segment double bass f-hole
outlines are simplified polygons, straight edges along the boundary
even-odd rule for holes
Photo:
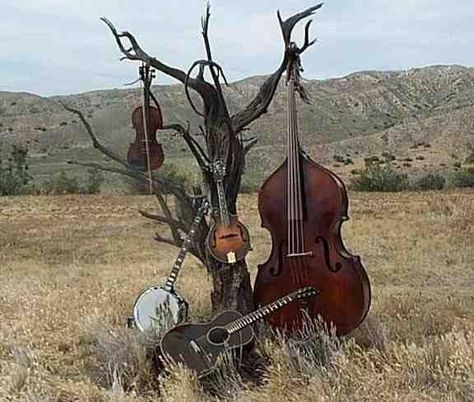
[[[321,244],[323,249],[323,254],[325,263],[327,267],[331,272],[335,273],[339,271],[342,267],[342,265],[340,262],[336,262],[333,267],[333,265],[331,262],[329,247],[327,240],[322,236],[318,236],[315,240],[316,245],[317,244]]]

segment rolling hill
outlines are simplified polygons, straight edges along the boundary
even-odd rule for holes
[[[363,166],[364,158],[389,154],[395,157],[394,165],[414,176],[426,171],[446,171],[463,160],[470,144],[474,144],[474,68],[453,65],[418,68],[402,71],[365,71],[334,79],[304,81],[312,100],[310,105],[299,103],[299,125],[303,144],[314,159],[330,167],[347,179],[353,169]],[[40,178],[67,167],[64,162],[69,159],[102,161],[103,157],[90,147],[90,142],[80,122],[56,101],[62,101],[83,111],[97,134],[103,142],[119,152],[125,152],[134,135],[131,125],[131,112],[140,102],[140,89],[113,89],[46,98],[26,93],[0,92],[0,142],[28,143],[32,160],[32,171]],[[256,135],[261,139],[249,156],[247,171],[260,179],[266,174],[265,170],[274,168],[283,160],[286,135],[286,101],[284,80],[282,80],[275,98],[267,114],[252,124],[247,135]],[[163,109],[165,122],[184,122],[189,119],[197,131],[199,121],[188,106],[182,85],[152,87]],[[232,113],[240,110],[252,99],[265,77],[256,76],[232,84],[224,91]],[[183,142],[171,133],[165,132],[160,134],[169,162],[189,166],[190,159]]]

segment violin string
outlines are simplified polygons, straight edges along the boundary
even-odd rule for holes
[[[144,125],[145,147],[146,156],[148,172],[149,190],[150,194],[153,194],[153,175],[152,173],[150,156],[148,135],[149,121],[148,119],[149,115],[149,110],[147,110],[149,106],[149,102],[145,101],[148,95],[147,91],[149,90],[148,86],[148,82],[145,82],[141,79],[140,84],[143,90],[142,105],[142,113]],[[142,64],[142,67],[144,70],[146,65],[144,61]],[[148,80],[148,69],[145,79]],[[143,75],[141,78],[144,78]]]

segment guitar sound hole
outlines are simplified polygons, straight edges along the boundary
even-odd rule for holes
[[[229,339],[230,335],[228,331],[224,328],[220,327],[218,327],[211,329],[208,333],[208,339],[210,343],[216,344],[220,344],[224,343]]]

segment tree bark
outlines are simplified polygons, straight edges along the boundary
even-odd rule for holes
[[[278,12],[278,18],[284,42],[283,58],[277,70],[267,78],[254,98],[244,109],[234,115],[230,116],[221,86],[220,78],[227,84],[222,68],[213,60],[208,33],[210,17],[209,4],[202,22],[202,32],[207,59],[194,62],[187,73],[177,68],[168,65],[151,56],[143,50],[134,36],[128,32],[118,32],[109,20],[102,18],[110,29],[124,58],[144,62],[184,84],[187,97],[193,110],[204,119],[200,129],[206,145],[200,144],[190,132],[190,127],[186,128],[179,124],[168,124],[165,128],[175,130],[181,135],[199,164],[203,174],[203,180],[209,192],[212,206],[218,206],[216,186],[208,165],[217,160],[225,161],[227,176],[223,179],[228,210],[232,215],[237,213],[237,201],[246,155],[255,144],[258,139],[252,138],[242,141],[238,134],[251,123],[265,113],[273,98],[281,77],[292,58],[295,58],[315,42],[309,40],[309,31],[310,21],[306,24],[304,45],[298,49],[291,41],[292,30],[299,21],[312,15],[323,4],[318,4],[283,21]],[[203,219],[193,246],[190,251],[205,264],[212,277],[213,290],[211,294],[212,308],[214,312],[232,309],[245,313],[254,308],[250,277],[245,260],[232,264],[224,264],[213,259],[207,252],[206,239],[209,227]],[[147,217],[169,226],[173,239],[165,238],[157,233],[156,240],[160,242],[180,246],[182,242],[178,232],[185,228],[189,228],[196,210],[191,197],[180,184],[159,176],[153,183],[164,216],[142,212]],[[145,181],[149,180],[144,173],[133,170],[127,163],[100,144],[89,125],[79,111],[66,107],[71,111],[79,115],[87,130],[95,147],[123,167],[119,169],[103,168]],[[175,196],[176,210],[174,216],[163,200],[160,191],[164,188]],[[198,109],[193,103],[189,94],[188,87],[197,92],[202,99],[202,110]],[[213,83],[206,82],[204,71],[209,68]],[[194,79],[191,75],[195,67],[199,67],[198,73]]]

